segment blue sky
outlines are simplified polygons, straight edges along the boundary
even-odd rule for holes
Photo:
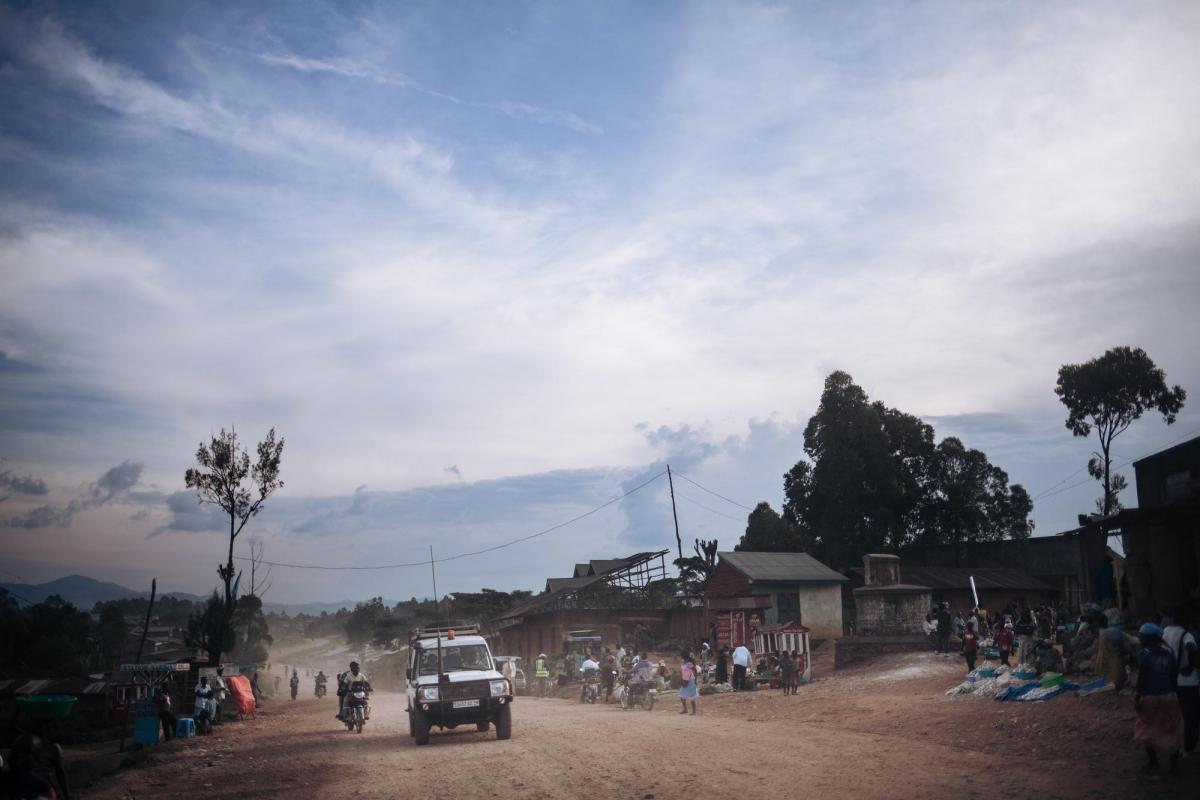
[[[5,3],[0,4],[0,335],[0,469],[45,482],[46,494],[15,494],[3,503],[4,572],[39,581],[73,571],[139,584],[156,574],[184,591],[209,588],[221,536],[180,491],[197,441],[230,423],[252,440],[274,425],[286,438],[284,491],[253,528],[279,560],[331,563],[396,562],[489,546],[572,518],[671,465],[740,503],[781,502],[781,476],[802,454],[800,433],[829,370],[846,369],[874,396],[980,448],[1036,495],[1067,480],[1034,507],[1039,534],[1067,528],[1096,495],[1080,471],[1094,445],[1070,436],[1052,391],[1057,369],[1123,343],[1142,346],[1194,399],[1170,429],[1149,416],[1117,442],[1128,459],[1200,430],[1197,300],[1200,296],[1200,85],[1200,9],[1189,3],[913,3],[897,4],[615,3]],[[535,587],[577,561],[674,543],[665,485],[659,484],[534,543],[446,566],[449,589]],[[275,577],[276,601],[422,594],[424,575],[403,571],[352,576],[286,572]],[[688,485],[679,489],[682,535],[737,540],[745,511]]]

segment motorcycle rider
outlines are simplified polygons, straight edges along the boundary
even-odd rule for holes
[[[588,684],[590,680],[597,676],[600,666],[591,656],[590,652],[581,663],[580,670],[583,674],[580,693],[580,702],[584,702]]]
[[[346,688],[345,677],[350,673],[346,672],[342,672],[336,676],[337,682],[337,688],[336,692],[339,706],[335,717],[340,720],[342,716],[344,708],[344,703],[346,695]]]
[[[647,652],[641,652],[639,656],[633,663],[631,669],[631,680],[629,686],[634,695],[639,695],[645,692],[653,685],[656,667],[649,661]]]
[[[364,674],[360,672],[360,664],[353,660],[350,664],[350,670],[342,675],[341,682],[344,692],[339,687],[339,694],[341,698],[341,710],[344,710],[345,698],[355,691],[363,691],[369,694],[372,689]],[[369,713],[370,707],[368,703],[364,711],[364,718],[369,720]]]
[[[540,653],[535,663],[535,675],[538,687],[538,696],[545,698],[550,674],[548,661],[545,653]]]
[[[606,660],[602,668],[601,679],[601,684],[604,694],[604,702],[609,703],[614,690],[617,666],[616,655],[609,655]]]
[[[327,678],[322,670],[319,670],[314,680],[315,686],[315,694],[319,697],[323,696],[326,688]]]

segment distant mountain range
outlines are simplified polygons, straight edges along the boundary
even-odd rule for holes
[[[89,577],[78,575],[72,575],[40,584],[0,583],[0,587],[8,591],[18,599],[30,603],[39,603],[53,595],[58,595],[82,610],[90,611],[96,603],[127,598],[149,598],[149,591],[138,591],[113,583],[99,581]],[[200,596],[182,592],[163,593],[187,600],[200,600]]]
[[[86,576],[73,575],[40,584],[0,583],[1,587],[21,601],[31,604],[38,603],[53,595],[58,595],[82,610],[90,612],[96,603],[129,598],[149,598],[149,591],[132,589],[114,583],[100,581]],[[264,608],[268,613],[307,614],[318,615],[323,612],[334,613],[343,608],[354,608],[356,601],[344,600],[336,602],[291,604],[264,602]],[[204,600],[203,596],[182,592],[164,592],[161,596],[170,596],[183,600],[195,601]],[[389,605],[394,605],[396,601],[384,600]]]

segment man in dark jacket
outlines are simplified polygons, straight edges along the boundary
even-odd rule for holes
[[[937,652],[940,654],[948,654],[949,650],[949,641],[952,623],[948,603],[942,603],[937,612],[937,641],[938,639]]]

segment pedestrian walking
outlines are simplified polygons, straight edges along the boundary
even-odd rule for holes
[[[962,651],[966,660],[968,672],[972,672],[975,668],[976,658],[979,647],[979,637],[974,628],[969,627],[964,630],[962,637]]]
[[[692,715],[696,714],[696,703],[699,696],[695,664],[689,652],[685,650],[681,654],[681,664],[680,675],[681,683],[678,695],[682,707],[681,714],[688,714],[688,703],[690,702]]]
[[[1010,661],[1011,651],[1014,638],[1013,629],[1011,624],[1007,624],[993,636],[993,640],[994,644],[998,650],[1001,663],[1006,666],[1011,666]]]
[[[751,664],[752,656],[749,650],[743,642],[739,644],[733,653],[732,659],[734,664],[733,679],[733,687],[735,691],[743,691],[747,689],[747,681],[746,677],[747,671]]]
[[[721,684],[727,683],[729,679],[728,664],[728,650],[723,646],[719,648],[716,661],[716,683]]]
[[[792,694],[792,687],[794,679],[794,671],[795,665],[789,652],[783,652],[780,657],[780,669],[782,693],[786,696]]]
[[[944,603],[937,609],[936,620],[937,652],[944,655],[949,653],[949,641],[951,630],[951,622],[948,603]]]
[[[1143,772],[1156,772],[1159,766],[1158,750],[1169,754],[1171,774],[1178,774],[1180,753],[1184,725],[1175,688],[1178,669],[1174,655],[1163,641],[1161,627],[1152,623],[1144,623],[1138,631],[1142,647],[1139,657],[1138,679],[1134,697],[1136,716],[1134,738],[1146,748],[1147,760]]]
[[[1200,735],[1200,656],[1195,635],[1187,629],[1189,621],[1185,609],[1177,609],[1163,618],[1163,641],[1174,655],[1178,666],[1176,686],[1176,692],[1184,725],[1184,758],[1197,756],[1197,746]]]

